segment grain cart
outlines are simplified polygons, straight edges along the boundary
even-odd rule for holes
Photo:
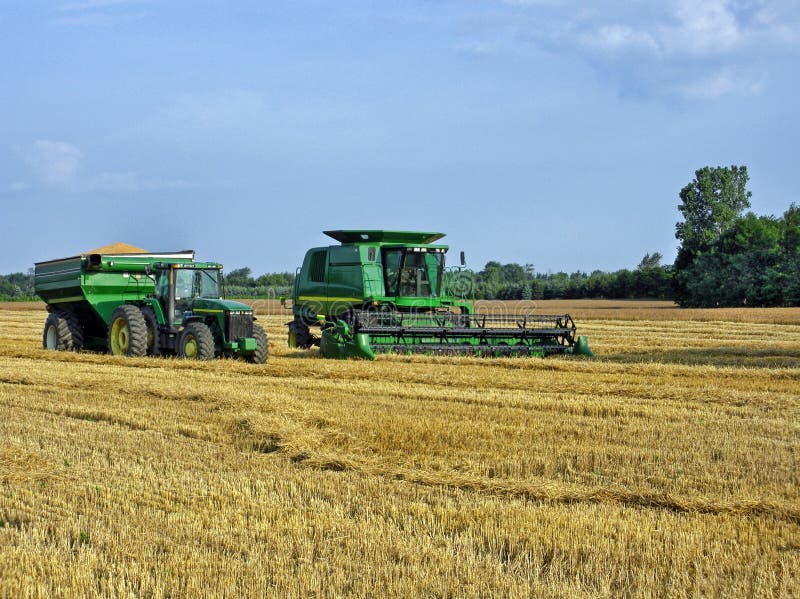
[[[220,292],[222,264],[210,262],[195,262],[193,250],[174,253],[114,253],[92,253],[35,264],[34,290],[47,304],[48,316],[43,331],[43,348],[54,350],[78,350],[83,348],[107,351],[115,355],[136,356],[174,354],[186,358],[205,360],[220,356],[239,356],[253,363],[265,363],[268,352],[267,338],[263,329],[255,323],[252,309],[247,305],[222,299]]]
[[[445,257],[449,247],[435,243],[445,235],[439,233],[374,230],[339,230],[323,232],[341,244],[310,249],[297,273],[292,296],[293,320],[288,324],[288,346],[306,348],[318,343],[322,355],[335,358],[358,357],[372,359],[376,353],[386,352],[494,356],[506,355],[591,354],[585,336],[577,337],[575,324],[569,315],[476,314],[466,293],[457,291],[467,272],[460,269],[445,270]],[[311,326],[322,329],[319,338],[311,332]]]

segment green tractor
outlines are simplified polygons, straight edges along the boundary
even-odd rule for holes
[[[463,252],[460,267],[446,270],[445,261],[448,246],[436,243],[444,233],[373,230],[339,230],[323,232],[341,245],[313,248],[306,253],[302,266],[298,270],[292,296],[293,321],[287,323],[289,347],[307,348],[319,344],[322,356],[336,358],[358,357],[373,359],[376,353],[412,353],[478,356],[572,354],[591,355],[586,338],[576,336],[576,326],[569,315],[475,313],[470,298],[469,272],[465,270]],[[321,328],[319,336],[312,332],[312,326]]]
[[[251,306],[222,299],[222,264],[194,261],[193,250],[175,253],[90,253],[36,264],[34,279],[36,293],[46,302],[49,314],[44,326],[43,348],[53,350],[105,350],[114,355],[137,356],[168,354],[191,359],[206,360],[219,356],[235,356],[260,365],[268,359],[268,345],[265,331],[256,323]]]

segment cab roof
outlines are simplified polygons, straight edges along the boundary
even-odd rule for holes
[[[380,230],[336,230],[332,231],[323,231],[324,234],[343,244],[378,243],[409,244],[430,244],[444,237],[445,233],[427,232],[399,231]]]

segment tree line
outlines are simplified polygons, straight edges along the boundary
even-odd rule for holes
[[[494,261],[488,262],[483,269],[477,272],[469,271],[468,295],[477,299],[546,299],[569,298],[640,298],[669,299],[673,297],[673,273],[671,265],[661,265],[661,253],[647,254],[635,269],[624,269],[613,272],[595,271],[591,273],[580,272],[535,273],[531,264],[522,265],[514,263],[504,264]],[[296,274],[288,272],[269,273],[254,277],[250,268],[244,267],[229,271],[224,278],[226,296],[242,298],[274,297],[291,294]],[[32,271],[0,276],[0,297],[3,301],[35,299]]]
[[[476,299],[551,299],[596,298],[619,299],[673,299],[684,307],[747,306],[800,306],[800,207],[792,203],[781,217],[757,215],[749,211],[752,194],[747,188],[749,177],[746,166],[705,167],[696,171],[694,179],[681,189],[679,210],[684,219],[675,225],[675,235],[680,245],[674,265],[663,265],[661,253],[646,254],[635,268],[612,271],[536,273],[532,264],[489,262],[479,272],[467,271],[467,295]],[[226,294],[231,297],[273,297],[290,294],[296,276],[292,272],[269,273],[254,277],[249,267],[231,270],[225,277]],[[32,270],[0,276],[0,300],[34,299]]]
[[[506,264],[492,261],[474,275],[474,295],[476,299],[571,299],[594,298],[621,299],[669,299],[673,298],[672,267],[661,264],[662,255],[658,252],[645,255],[635,269],[623,269],[611,272],[597,270],[590,273],[579,271],[574,272],[536,273],[532,265]]]

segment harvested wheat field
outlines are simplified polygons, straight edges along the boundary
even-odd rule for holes
[[[499,359],[381,356],[375,363],[321,360],[315,351],[289,350],[285,344],[285,321],[272,302],[260,317],[270,336],[270,361],[261,367],[230,360],[199,363],[162,358],[129,359],[41,350],[42,304],[0,310],[0,596],[134,595],[150,597],[179,596],[628,597],[732,596],[797,597],[800,586],[800,310],[681,311],[665,303],[582,302],[569,308],[598,358]],[[540,312],[558,312],[565,304],[541,302]]]

